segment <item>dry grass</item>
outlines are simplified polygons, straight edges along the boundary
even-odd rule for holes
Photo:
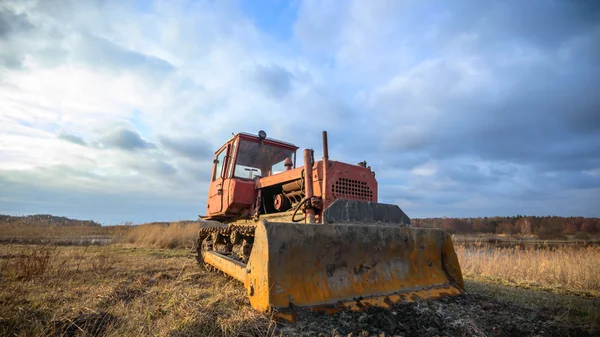
[[[35,237],[111,235],[113,244],[102,246],[54,246],[0,245],[0,335],[95,335],[228,336],[232,335],[253,336],[274,335],[275,327],[270,317],[252,310],[242,285],[228,277],[206,272],[197,266],[194,258],[189,252],[198,233],[199,223],[171,223],[121,227],[86,227],[82,228],[50,226],[14,229],[10,232],[1,231],[3,236],[17,233],[22,237]],[[600,247],[545,249],[529,249],[469,247],[457,245],[456,249],[467,284],[467,289],[514,302],[543,307],[564,306],[577,313],[576,320],[597,321],[598,315],[588,314],[598,311],[597,298],[592,299],[563,295],[568,292],[596,296],[600,295]],[[491,285],[490,281],[497,283],[558,290],[562,295]],[[551,301],[543,294],[552,295]]]
[[[470,247],[459,245],[455,247],[463,273],[466,278],[485,278],[511,284],[545,289],[556,290],[563,292],[572,292],[596,296],[600,295],[600,247],[596,246],[580,247],[570,247],[566,246],[554,248],[549,247],[540,249],[498,248]]]
[[[197,237],[200,225],[196,222],[173,222],[171,223],[158,223],[124,226],[69,226],[49,225],[41,226],[22,223],[5,225],[0,226],[0,243],[35,244],[82,245],[96,244],[101,245],[113,243],[126,243],[137,247],[160,248],[172,249],[177,248],[188,248],[192,247]]]
[[[146,224],[137,226],[133,226],[126,229],[121,238],[122,242],[140,247],[165,248],[170,249],[180,247],[185,248],[189,248],[193,247],[194,243],[198,236],[199,228],[199,223],[179,223],[175,222],[167,225],[153,224]]]
[[[85,244],[104,244],[110,242],[112,238],[121,236],[123,231],[128,227],[126,226],[73,226],[45,225],[43,226],[22,223],[16,224],[0,225],[0,242],[9,243],[38,243],[87,245]]]
[[[199,268],[186,250],[165,250],[125,248],[121,246],[55,247],[0,245],[0,336],[82,335],[133,336],[143,335],[180,336],[257,336],[272,335],[275,327],[270,317],[251,310],[243,288],[235,281],[221,275],[208,273]]]
[[[483,294],[498,300],[531,309],[535,309],[550,310],[554,315],[555,321],[559,322],[566,326],[580,326],[584,331],[595,332],[600,331],[600,301],[596,298],[589,298],[575,295],[561,294],[545,291],[534,291],[520,287],[512,287],[499,284],[471,279],[467,279],[465,282],[466,291],[472,293]]]

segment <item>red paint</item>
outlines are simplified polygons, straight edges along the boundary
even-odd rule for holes
[[[313,196],[321,199],[321,210],[326,209],[335,199],[347,199],[377,202],[377,182],[370,168],[329,160],[326,156],[320,161],[315,162],[310,169],[305,171],[302,167],[293,168],[289,165],[292,161],[285,159],[285,168],[282,172],[254,179],[234,177],[234,170],[238,154],[238,146],[241,140],[259,142],[258,137],[245,134],[238,134],[231,139],[215,153],[215,161],[223,150],[227,152],[222,174],[210,183],[208,196],[207,215],[204,219],[227,220],[232,220],[240,218],[249,218],[254,214],[259,190],[264,190],[261,194],[265,202],[272,206],[274,198],[282,192],[280,186],[286,183],[303,180],[308,181],[308,176],[302,176],[310,174],[312,182],[312,192],[308,189]],[[264,139],[262,144],[296,152],[298,148],[294,145],[269,139]],[[211,178],[215,176],[218,163],[214,163]],[[317,222],[320,222],[320,211],[317,209]]]

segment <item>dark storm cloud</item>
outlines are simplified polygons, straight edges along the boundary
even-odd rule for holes
[[[568,165],[585,169],[598,168],[598,160],[593,160],[600,158],[600,147],[595,144],[600,144],[600,98],[584,88],[568,84],[577,77],[577,73],[563,76],[554,76],[546,79],[548,85],[524,79],[512,92],[507,93],[502,102],[483,104],[472,102],[449,102],[439,108],[448,111],[434,122],[427,142],[419,144],[438,158],[442,158],[466,154],[488,160],[508,161],[548,168]],[[600,72],[598,72],[598,79],[595,84],[600,87]],[[583,119],[587,123],[578,123]],[[539,73],[531,76],[541,76]]]
[[[177,137],[163,136],[159,137],[161,145],[166,149],[175,153],[179,155],[193,159],[212,157],[213,149],[211,148],[211,144],[200,138],[194,137],[177,138]]]
[[[381,196],[389,200],[403,198],[418,203],[414,209],[434,209],[438,202],[464,202],[463,196],[512,197],[513,206],[499,205],[487,209],[519,209],[519,200],[528,199],[523,204],[544,211],[541,207],[530,202],[537,197],[544,200],[586,187],[590,190],[597,189],[597,175],[587,173],[600,169],[600,71],[600,3],[593,1],[545,1],[487,3],[468,1],[446,6],[430,5],[426,12],[435,14],[424,18],[422,2],[406,2],[401,11],[406,20],[396,20],[397,16],[349,18],[339,24],[349,29],[344,40],[330,42],[325,54],[335,56],[334,67],[343,63],[344,67],[336,70],[351,79],[364,74],[361,62],[380,64],[365,81],[374,78],[388,79],[386,84],[365,95],[367,103],[363,112],[371,118],[362,121],[360,106],[357,113],[344,121],[346,131],[336,136],[345,140],[339,150],[370,160],[379,177]],[[351,31],[353,21],[364,23],[378,22],[377,27],[386,27],[387,35],[363,36],[364,31]],[[363,52],[349,44],[336,49],[340,41],[353,43],[353,33],[361,45],[374,41],[372,53],[366,52],[354,58],[346,50]],[[436,172],[426,177],[414,178],[411,169],[429,162],[435,163]],[[383,43],[390,48],[389,53],[377,52]],[[399,181],[406,185],[401,189],[388,188]],[[421,184],[419,179],[448,184]],[[316,33],[305,41],[320,38]],[[396,56],[393,63],[386,55]],[[405,28],[402,22],[414,22]],[[415,12],[420,19],[412,21]],[[462,213],[470,206],[462,205]],[[406,58],[415,62],[402,63]],[[439,200],[439,193],[446,195]]]
[[[145,141],[141,137],[137,132],[123,128],[110,132],[100,139],[100,143],[102,147],[109,148],[116,148],[129,151],[138,150],[151,149],[156,148],[155,144]]]
[[[60,132],[58,136],[58,138],[72,143],[84,146],[87,146],[87,144],[82,138],[75,135],[70,134],[65,132]]]
[[[504,42],[530,43],[547,48],[555,48],[571,37],[581,33],[587,33],[595,28],[600,18],[600,2],[593,0],[554,0],[508,1],[489,3],[474,0],[457,2],[450,10],[452,13],[446,23],[442,25],[442,31],[444,35],[450,36],[476,28],[476,32],[489,44],[498,47]]]
[[[391,91],[380,97],[375,108],[391,111],[406,111],[426,106],[440,113],[430,121],[418,119],[408,122],[411,126],[406,133],[401,131],[388,136],[388,148],[401,151],[428,153],[437,160],[466,155],[491,161],[506,161],[536,166],[540,169],[567,167],[589,169],[598,168],[600,153],[600,96],[595,93],[600,84],[600,61],[581,57],[600,47],[596,43],[574,47],[571,58],[562,59],[556,55],[558,51],[542,52],[536,50],[534,60],[519,60],[507,65],[482,52],[487,59],[480,70],[487,72],[491,80],[466,92],[454,92],[469,75],[455,65],[453,59],[445,59],[411,76],[409,80],[419,80],[420,90],[418,94],[404,87]],[[600,29],[587,32],[590,40],[600,41]],[[504,41],[515,46],[520,46],[519,38]],[[484,43],[477,50],[487,50]],[[574,36],[566,35],[566,40]]]
[[[492,180],[496,180],[496,178],[487,172],[476,166],[471,164],[460,164],[462,165],[453,166],[447,169],[446,172],[447,176],[453,180],[453,181],[474,184],[490,183]]]

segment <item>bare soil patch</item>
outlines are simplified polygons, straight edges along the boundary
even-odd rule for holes
[[[598,332],[587,331],[580,327],[571,326],[559,318],[566,308],[542,308],[534,309],[526,308],[481,294],[469,293],[462,296],[411,303],[399,304],[388,310],[374,308],[364,312],[343,312],[328,316],[318,313],[302,312],[298,324],[281,328],[282,333],[291,335],[316,336],[590,336]]]

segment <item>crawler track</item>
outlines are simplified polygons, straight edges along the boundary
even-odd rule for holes
[[[227,256],[244,263],[248,261],[254,240],[254,236],[255,226],[230,224],[226,227],[211,227],[201,228],[199,234],[196,245],[197,255],[197,260],[199,264],[203,265],[203,253],[207,251],[214,251],[220,254]]]

